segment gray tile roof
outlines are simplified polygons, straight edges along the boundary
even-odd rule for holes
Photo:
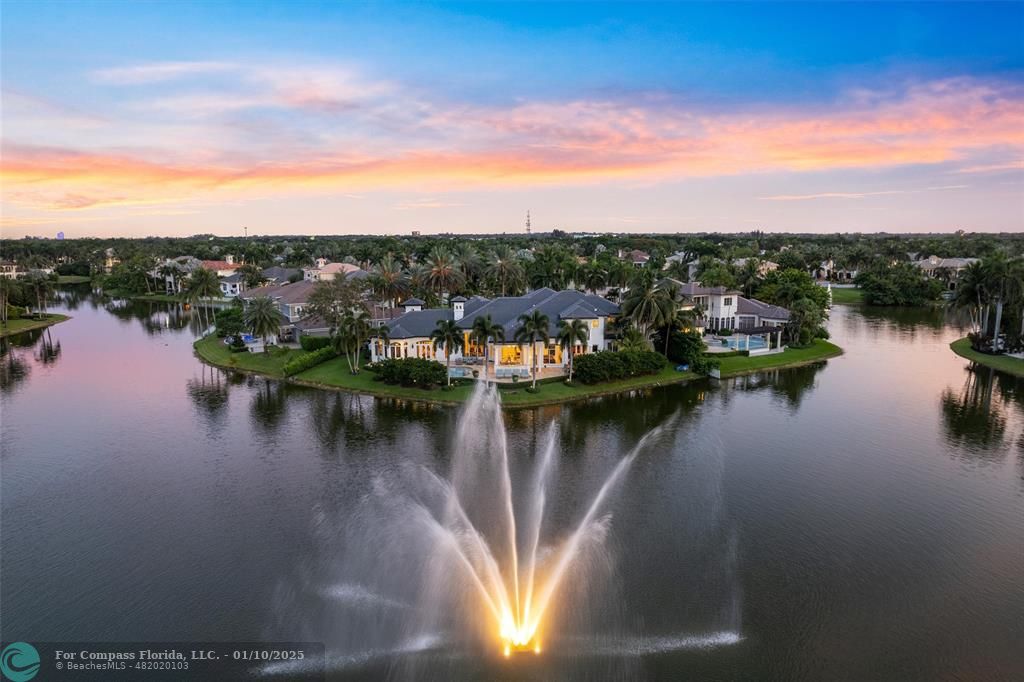
[[[267,296],[276,301],[287,304],[303,304],[308,303],[309,298],[318,282],[310,280],[304,280],[292,283],[270,285],[249,290],[240,294],[241,298],[250,299],[260,296]]]
[[[517,319],[522,315],[538,310],[549,317],[549,335],[554,336],[562,319],[591,319],[618,314],[619,310],[617,305],[600,297],[572,290],[558,291],[543,287],[520,297],[499,297],[491,300],[475,296],[466,303],[464,317],[457,322],[461,329],[470,329],[476,317],[489,315],[494,323],[501,325],[505,333],[505,338],[511,340],[519,324]],[[407,313],[390,322],[391,338],[427,337],[434,328],[439,319],[453,319],[451,310],[447,308],[437,308]]]
[[[408,306],[419,305],[421,306],[425,304],[423,300],[413,297],[412,297],[399,304],[403,307]]]
[[[291,276],[296,275],[301,275],[301,270],[294,268],[289,268],[278,266],[272,266],[262,270],[263,277],[269,280],[281,283],[288,281]]]
[[[752,298],[748,298],[740,296],[737,301],[737,315],[757,315],[763,318],[774,320],[789,320],[790,314],[788,310],[779,306],[775,306]]]

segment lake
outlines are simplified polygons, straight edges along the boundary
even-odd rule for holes
[[[188,312],[172,305],[105,300],[79,288],[68,288],[54,310],[72,315],[71,321],[1,342],[0,605],[4,637],[31,641],[323,641],[331,679],[423,678],[554,679],[1010,680],[1024,678],[1024,381],[971,365],[947,348],[966,331],[937,311],[834,307],[828,329],[846,354],[818,365],[716,382],[705,380],[569,405],[510,412],[504,416],[513,486],[526,480],[554,421],[557,477],[548,495],[552,536],[574,523],[617,462],[651,428],[675,416],[670,435],[640,454],[608,500],[607,534],[592,581],[576,583],[543,654],[505,658],[445,634],[413,646],[403,637],[420,567],[409,562],[369,500],[412,465],[447,474],[460,409],[319,391],[205,367],[191,353],[195,327]]]

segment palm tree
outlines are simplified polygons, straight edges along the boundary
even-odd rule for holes
[[[983,337],[987,330],[987,320],[983,313],[988,297],[985,279],[986,274],[982,262],[971,262],[960,274],[953,298],[950,303],[952,307],[969,312],[972,327],[975,333],[980,333]]]
[[[457,350],[461,352],[464,347],[464,338],[463,331],[454,320],[441,319],[443,320],[438,320],[436,328],[432,331],[430,337],[433,343],[433,347],[435,351],[440,347],[444,347],[446,358],[446,365],[448,376],[447,385],[451,385],[450,365],[452,355]]]
[[[984,260],[985,280],[986,288],[990,291],[995,305],[995,319],[993,327],[992,351],[998,352],[1000,348],[999,336],[1000,336],[1004,304],[1012,286],[1010,282],[1011,276],[1011,270],[1009,262],[1001,255],[996,255]]]
[[[491,316],[489,315],[485,317],[479,316],[474,319],[470,334],[470,339],[484,347],[484,378],[486,383],[488,377],[489,353],[489,341],[499,342],[504,340],[504,328],[499,324],[493,322]]]
[[[617,346],[617,350],[623,352],[647,351],[649,347],[649,341],[643,332],[634,326],[630,325],[621,332]]]
[[[597,290],[605,286],[608,279],[608,272],[602,268],[597,261],[592,261],[583,268],[582,275],[583,283],[586,289],[596,294]]]
[[[269,351],[269,345],[267,339],[278,334],[280,328],[281,316],[273,300],[266,296],[257,296],[250,300],[245,310],[244,321],[246,328],[255,336],[260,337],[263,341],[264,354]]]
[[[650,277],[643,277],[642,281],[631,287],[627,293],[622,309],[624,316],[631,320],[636,327],[646,338],[650,338],[652,331],[656,328],[664,326],[669,318],[670,309],[674,303],[667,294],[665,288],[655,285]]]
[[[172,293],[178,293],[178,286],[177,279],[179,272],[179,268],[171,262],[166,262],[158,268],[157,273],[164,279],[164,289],[166,293],[166,284],[168,277],[171,281],[171,289]]]
[[[747,258],[736,274],[737,284],[747,297],[752,296],[755,288],[761,280],[760,267],[761,269],[761,261],[757,258],[751,257]]]
[[[550,339],[549,330],[549,320],[548,316],[535,309],[531,314],[520,315],[518,319],[519,326],[516,331],[514,337],[515,341],[520,344],[527,343],[531,345],[532,365],[532,387],[536,389],[537,369],[538,365],[537,361],[536,342],[541,340],[546,347]]]
[[[438,296],[443,299],[445,293],[449,293],[463,284],[465,279],[458,262],[451,254],[441,248],[437,248],[431,254],[426,263],[426,270],[424,278],[424,285],[437,292]]]
[[[505,245],[499,245],[495,250],[491,260],[486,269],[486,275],[499,283],[501,296],[506,296],[509,285],[517,287],[522,283],[523,269],[511,248]]]
[[[41,319],[45,314],[47,300],[53,289],[53,283],[49,276],[44,272],[40,270],[33,270],[28,273],[27,279],[27,283],[34,293],[37,301],[37,317]]]
[[[563,320],[557,334],[557,339],[564,352],[568,353],[569,372],[567,381],[571,382],[573,377],[574,361],[574,351],[577,344],[583,345],[585,349],[589,339],[589,329],[587,323],[579,319]]]
[[[383,301],[396,305],[410,293],[410,277],[403,269],[400,263],[389,254],[383,258],[380,262],[371,272],[371,285],[375,294]]]
[[[484,269],[480,256],[476,248],[469,242],[461,242],[455,247],[454,257],[462,274],[464,281],[471,289],[475,290]]]
[[[256,265],[252,263],[245,263],[237,271],[242,277],[246,288],[257,288],[263,285],[266,280],[261,269]]]
[[[345,355],[351,374],[359,374],[361,351],[372,334],[372,330],[369,313],[362,307],[349,307],[343,313],[337,327],[333,332],[332,343],[337,353]]]
[[[0,322],[7,325],[8,319],[8,308],[11,299],[16,297],[20,291],[20,286],[16,279],[10,278],[0,278]]]
[[[217,297],[220,293],[220,284],[218,276],[214,271],[199,267],[190,274],[186,286],[186,296],[193,306],[198,306],[201,300]],[[202,315],[206,315],[205,305],[202,309]],[[209,328],[210,323],[207,318],[205,327]],[[215,325],[216,319],[214,311],[213,320]]]
[[[373,331],[372,336],[377,339],[381,346],[382,353],[380,354],[384,355],[384,350],[387,346],[390,338],[390,329],[386,324],[382,324]]]

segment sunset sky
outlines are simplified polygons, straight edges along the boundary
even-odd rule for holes
[[[215,234],[311,234],[522,231],[527,208],[537,230],[666,232],[723,231],[1018,231],[1024,229],[1024,4],[526,4],[3,2],[2,9],[2,235],[122,236]]]

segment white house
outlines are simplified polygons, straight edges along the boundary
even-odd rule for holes
[[[452,362],[483,366],[484,348],[469,337],[475,318],[490,316],[492,322],[501,326],[504,332],[504,340],[489,343],[490,366],[487,373],[498,378],[528,375],[536,353],[538,369],[565,367],[568,357],[555,339],[562,321],[579,319],[585,322],[589,332],[586,344],[578,344],[573,352],[577,354],[609,350],[613,341],[609,326],[619,312],[617,305],[601,297],[573,290],[559,291],[543,288],[519,297],[499,297],[494,299],[453,297],[450,308],[423,309],[424,302],[418,299],[410,299],[401,304],[406,312],[389,323],[389,338],[386,343],[376,339],[370,340],[371,359],[420,357],[445,361],[445,348],[435,350],[430,335],[440,320],[454,320],[464,333],[464,350],[452,353]],[[518,319],[522,314],[531,314],[537,310],[549,317],[549,343],[522,344],[515,342],[514,335],[519,326]]]
[[[314,267],[306,268],[303,269],[303,279],[311,281],[330,281],[340,274],[348,277],[359,278],[365,277],[369,274],[358,266],[351,263],[329,262],[322,258],[318,258]]]
[[[918,267],[927,275],[932,278],[945,279],[947,283],[947,289],[954,290],[961,273],[971,264],[980,261],[976,258],[942,258],[932,255],[927,258],[915,261],[914,265]]]
[[[222,296],[226,298],[236,298],[245,288],[245,284],[243,276],[236,272],[228,276],[220,278],[220,287]]]

